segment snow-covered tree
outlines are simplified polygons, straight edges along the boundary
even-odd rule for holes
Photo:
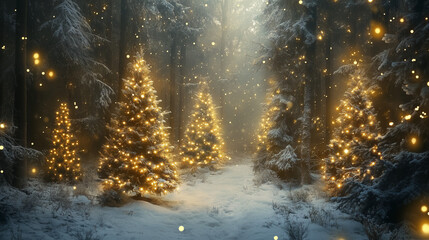
[[[153,82],[149,76],[150,71],[149,66],[145,60],[138,54],[129,77],[124,80],[121,100],[117,106],[117,112],[114,113],[108,126],[109,134],[105,144],[102,148],[98,172],[100,177],[104,182],[104,186],[106,190],[113,190],[117,192],[125,192],[138,195],[148,193],[164,194],[172,191],[178,186],[178,176],[176,170],[176,163],[173,161],[171,153],[172,148],[168,141],[168,135],[166,127],[164,125],[164,113],[158,105],[161,100],[157,100],[156,91],[153,86]]]
[[[265,54],[262,58],[261,62],[267,64],[276,75],[274,79],[277,82],[274,88],[278,97],[272,99],[285,103],[291,101],[294,114],[291,120],[299,123],[300,131],[292,134],[286,130],[292,126],[283,127],[279,127],[278,123],[286,124],[279,120],[274,124],[272,129],[275,130],[278,136],[292,136],[295,138],[287,140],[298,142],[299,152],[298,157],[300,161],[291,161],[290,169],[296,169],[293,178],[303,183],[307,183],[311,181],[310,172],[310,133],[312,125],[311,121],[312,113],[312,82],[318,68],[314,65],[315,59],[315,48],[316,38],[315,34],[316,20],[316,13],[317,1],[284,1],[276,0],[268,2],[264,14],[265,15],[264,24],[268,32],[271,44],[263,49]],[[288,146],[287,144],[270,153],[272,157]],[[287,108],[273,108],[281,115]],[[269,161],[272,159],[266,159],[262,161]],[[283,166],[289,166],[287,163]]]
[[[323,167],[323,178],[327,180],[332,193],[337,193],[344,185],[351,181],[369,182],[381,174],[375,170],[379,161],[382,157],[377,145],[379,137],[381,137],[379,124],[375,110],[370,96],[376,94],[377,88],[368,86],[368,79],[366,78],[362,69],[354,69],[349,75],[348,85],[340,104],[337,108],[337,118],[332,122],[334,129],[332,137],[329,146],[329,155]]]
[[[52,148],[46,160],[47,162],[46,179],[50,181],[73,183],[81,179],[81,169],[80,158],[78,157],[79,147],[78,141],[72,131],[69,110],[66,103],[62,103],[56,113],[56,117],[55,126],[52,135]]]
[[[42,25],[42,29],[49,29],[52,33],[52,48],[49,56],[62,64],[54,64],[58,71],[62,76],[61,80],[65,81],[65,85],[73,98],[78,99],[77,104],[82,107],[77,110],[77,116],[83,124],[79,124],[85,128],[95,133],[99,131],[97,125],[99,125],[95,119],[100,119],[104,111],[110,106],[113,93],[113,89],[104,82],[102,74],[108,71],[108,67],[94,59],[93,52],[94,45],[101,41],[106,41],[93,33],[91,28],[77,3],[73,0],[59,0],[54,9],[52,19]]]
[[[182,167],[194,169],[194,170],[199,167],[212,166],[223,162],[228,159],[223,149],[224,145],[223,139],[220,132],[221,128],[220,123],[215,108],[207,83],[200,83],[200,87],[197,93],[194,97],[194,108],[192,113],[189,118],[182,146],[181,147]]]

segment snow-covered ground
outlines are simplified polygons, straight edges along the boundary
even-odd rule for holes
[[[33,181],[26,194],[15,190],[0,189],[0,202],[3,207],[2,211],[7,213],[7,224],[0,216],[0,239],[115,239],[170,239],[214,239],[218,240],[229,239],[264,240],[277,239],[288,239],[287,227],[308,226],[306,239],[366,239],[363,227],[348,216],[336,210],[334,204],[326,202],[326,198],[317,184],[300,188],[280,188],[272,184],[255,185],[251,162],[248,158],[223,167],[218,171],[185,177],[179,190],[166,196],[148,201],[133,201],[119,208],[103,207],[97,204],[95,198],[91,200],[84,196],[69,196],[63,185],[48,185]],[[179,231],[179,226],[183,226],[183,231]]]

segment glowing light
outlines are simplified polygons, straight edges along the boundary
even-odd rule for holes
[[[0,173],[3,174],[5,172],[2,170],[0,170]]]
[[[215,42],[211,42],[211,45],[214,46],[217,44]]]
[[[374,1],[372,0],[368,0],[369,3],[372,3]]]
[[[35,172],[36,174],[36,168],[32,168],[31,172],[34,174]]]
[[[410,120],[411,119],[411,115],[407,115],[403,118],[405,118],[405,120]]]
[[[400,18],[399,22],[400,20],[400,23],[404,23],[405,21],[405,19],[404,18]]]
[[[1,123],[0,126],[1,129],[4,129],[6,127],[4,123]]]
[[[417,142],[417,139],[414,137],[411,138],[411,142],[414,146]]]
[[[413,28],[412,30],[411,28],[410,33],[413,34],[414,32]]]
[[[298,4],[299,3],[301,6],[303,3],[303,1],[301,0],[299,0]]]
[[[184,226],[179,226],[178,230],[181,232],[185,231],[184,230]]]
[[[278,236],[274,236],[274,240],[278,240],[279,239]]]
[[[52,78],[54,77],[54,72],[53,71],[49,71],[48,74],[49,77]]]
[[[426,223],[422,225],[422,232],[425,234],[429,234],[429,224]]]
[[[0,150],[3,150],[4,148],[4,146],[2,145],[0,145]]]
[[[76,190],[76,186],[73,186],[73,190]]]
[[[346,148],[344,151],[345,154],[348,154],[349,152],[348,148],[347,150]]]
[[[389,126],[393,126],[395,124],[393,122],[389,122]]]
[[[128,55],[127,53],[126,58],[129,59],[130,57],[129,53]]]
[[[421,206],[421,212],[425,212],[424,213],[428,211],[428,207],[426,205],[422,205],[424,206]]]
[[[381,28],[380,27],[376,27],[374,30],[374,31],[376,34],[380,34],[381,32]]]
[[[34,62],[35,65],[37,65],[41,62],[40,61],[39,59],[35,59]]]
[[[40,57],[39,52],[38,54],[37,52],[33,54],[33,58],[35,59],[39,59],[39,55]]]

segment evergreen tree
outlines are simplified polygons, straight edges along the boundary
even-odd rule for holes
[[[182,166],[191,168],[195,170],[197,167],[212,166],[221,162],[228,158],[223,151],[224,142],[220,132],[220,123],[216,113],[213,101],[206,83],[200,83],[200,87],[197,93],[194,97],[194,108],[189,120],[185,133],[185,139],[183,140],[183,144],[181,148]]]
[[[52,142],[53,146],[47,158],[47,174],[46,178],[51,181],[75,182],[81,179],[81,172],[80,159],[77,155],[79,150],[79,145],[78,141],[72,132],[71,123],[69,116],[69,109],[66,103],[62,103],[59,109],[56,113],[56,125],[53,131],[53,138]]]
[[[378,162],[382,158],[381,153],[378,149],[377,142],[380,136],[380,129],[376,114],[371,99],[371,95],[375,94],[375,87],[368,87],[367,81],[362,70],[353,70],[352,74],[351,72],[347,91],[345,92],[340,104],[336,109],[338,113],[338,117],[333,121],[334,129],[332,137],[329,146],[329,155],[325,162],[323,169],[324,173],[323,177],[327,180],[331,191],[335,192],[343,187],[344,184],[350,181],[364,181],[369,182],[380,175],[380,172],[376,171]]]
[[[153,82],[149,76],[150,70],[148,64],[138,55],[138,59],[133,66],[133,72],[131,76],[124,80],[121,100],[118,104],[118,111],[112,115],[111,121],[108,127],[109,135],[106,142],[102,148],[99,169],[99,177],[104,180],[105,188],[113,190],[118,192],[121,191],[138,194],[150,193],[163,194],[172,191],[177,187],[178,181],[178,177],[176,171],[176,163],[171,160],[171,147],[168,141],[168,134],[164,125],[164,113],[158,105],[160,101],[157,98],[156,91],[153,86]]]

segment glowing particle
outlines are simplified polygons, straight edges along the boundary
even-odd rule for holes
[[[422,225],[422,232],[425,234],[429,234],[429,224],[426,224],[426,223]]]
[[[405,19],[404,18],[400,18],[399,22],[400,21],[402,23],[404,23]]]
[[[395,124],[393,122],[389,122],[389,126],[393,126]]]
[[[417,140],[414,136],[412,139],[411,137],[411,142],[413,145],[417,143]],[[422,208],[423,208],[423,207],[422,206]]]
[[[130,57],[129,53],[128,55],[127,53],[126,58],[129,59]]]
[[[421,207],[421,212],[427,212],[428,211],[428,207],[424,205]]]
[[[414,32],[413,28],[412,30],[411,28],[410,33],[413,34]]]
[[[374,1],[372,0],[368,0],[369,3],[372,3]]]
[[[5,128],[5,124],[3,123],[1,123],[0,126],[1,129],[4,129]]]
[[[211,45],[214,46],[217,44],[215,42],[211,42]]]
[[[54,72],[53,71],[49,71],[48,74],[49,77],[52,78],[54,77]]]
[[[178,230],[181,232],[185,231],[184,230],[184,226],[179,226]]]
[[[302,5],[303,3],[303,1],[302,0],[298,0],[300,1],[298,3]]]
[[[411,119],[411,115],[406,115],[405,118],[405,120],[410,120]]]
[[[4,148],[4,146],[2,145],[0,145],[0,150],[3,150]]]
[[[274,236],[274,240],[278,240],[278,236]]]
[[[3,174],[5,172],[2,170],[0,170],[0,173]]]
[[[33,174],[36,173],[36,169],[34,168],[33,167],[31,171]]]
[[[380,34],[381,32],[381,31],[380,27],[376,27],[374,30],[374,31],[376,34]]]
[[[73,186],[73,190],[76,190],[76,186]]]
[[[40,61],[39,59],[35,59],[34,62],[35,65],[37,65],[41,62]]]
[[[346,148],[344,151],[345,154],[348,154],[349,152],[348,148],[347,150]]]
[[[40,56],[39,53],[38,54],[37,52],[33,54],[33,58],[35,59],[39,59]]]

